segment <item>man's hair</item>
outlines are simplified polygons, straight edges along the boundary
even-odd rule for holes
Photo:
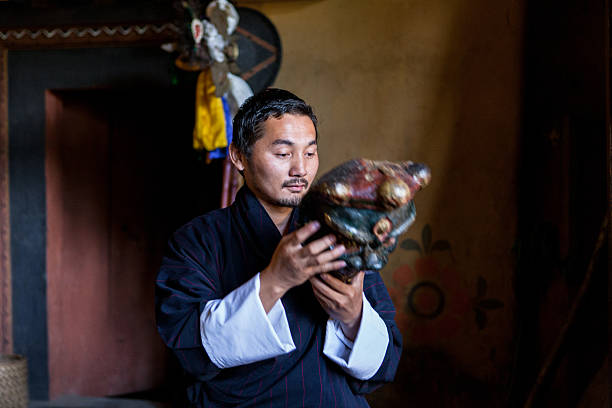
[[[317,119],[311,107],[300,98],[288,91],[275,88],[268,88],[252,96],[243,103],[233,120],[233,134],[232,143],[236,148],[240,152],[248,158],[251,154],[253,144],[263,136],[261,127],[265,121],[271,117],[278,119],[286,114],[299,115],[303,115],[309,117],[312,121],[315,128],[316,136],[318,139]]]

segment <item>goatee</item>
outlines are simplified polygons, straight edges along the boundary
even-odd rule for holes
[[[286,207],[294,208],[298,206],[299,206],[300,203],[302,198],[301,196],[296,196],[298,197],[284,198],[278,199],[275,204],[279,206]]]

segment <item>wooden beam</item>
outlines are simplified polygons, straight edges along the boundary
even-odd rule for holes
[[[11,279],[10,240],[9,172],[8,103],[8,53],[6,49],[0,48],[0,353],[11,353],[13,344],[12,337],[12,312]]]
[[[177,40],[179,28],[172,22],[163,23],[149,23],[120,25],[116,24],[66,27],[25,27],[5,29],[0,29],[0,47],[10,49],[34,49],[88,47],[145,45],[150,44],[160,44]]]

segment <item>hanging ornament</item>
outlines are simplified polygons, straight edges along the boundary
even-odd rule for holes
[[[191,31],[194,41],[196,45],[199,45],[203,37],[204,33],[203,24],[201,20],[200,19],[194,18],[191,23]]]

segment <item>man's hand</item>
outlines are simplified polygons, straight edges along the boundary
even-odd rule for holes
[[[315,297],[330,317],[338,321],[345,336],[353,342],[358,332],[361,320],[363,304],[363,300],[362,296],[363,290],[364,271],[360,271],[352,280],[349,285],[326,273],[322,273],[310,279]]]
[[[270,264],[260,273],[260,298],[267,314],[277,300],[293,287],[300,285],[318,273],[336,270],[346,266],[345,261],[335,260],[344,253],[346,249],[342,245],[329,249],[337,241],[333,235],[329,235],[314,241],[305,246],[301,245],[320,228],[319,223],[315,221],[307,224],[301,228],[282,238],[273,255]]]

